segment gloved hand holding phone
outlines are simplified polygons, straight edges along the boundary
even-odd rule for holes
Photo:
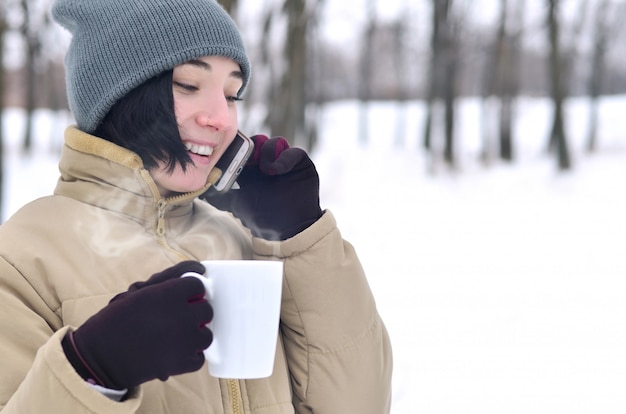
[[[238,178],[239,189],[234,189],[222,194],[208,191],[200,197],[219,209],[232,212],[255,236],[271,240],[285,240],[292,237],[308,227],[320,218],[322,214],[319,201],[319,177],[313,162],[303,149],[290,147],[286,139],[282,137],[269,138],[263,135],[251,136],[255,143],[254,151]]]

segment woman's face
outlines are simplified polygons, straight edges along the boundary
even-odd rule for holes
[[[243,84],[242,75],[238,64],[231,59],[219,56],[208,56],[189,61],[173,68],[173,93],[176,118],[181,138],[193,162],[187,166],[184,172],[179,164],[172,172],[167,172],[167,165],[162,163],[150,172],[162,196],[167,196],[177,193],[196,191],[205,185],[210,172],[235,136],[237,131],[237,93]]]

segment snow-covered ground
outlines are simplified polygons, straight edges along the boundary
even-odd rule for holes
[[[481,114],[476,102],[466,102],[461,109],[458,152],[460,164],[456,172],[434,167],[420,152],[418,142],[423,113],[419,102],[401,108],[395,104],[373,104],[369,113],[371,143],[362,146],[357,139],[358,110],[355,102],[339,102],[324,109],[320,145],[312,154],[320,173],[322,205],[334,211],[345,237],[357,247],[395,348],[393,414],[542,413],[625,413],[626,407],[626,132],[622,123],[626,97],[603,100],[599,151],[593,155],[583,153],[587,105],[582,101],[571,102],[567,110],[574,170],[559,174],[554,159],[543,154],[550,118],[547,102],[537,98],[521,101],[516,142],[517,162],[510,165],[495,162],[488,168],[477,163]],[[18,135],[23,126],[19,112],[9,111],[4,115],[7,135],[4,219],[30,199],[52,192],[57,176],[57,150],[65,119],[54,122],[45,113],[40,116],[35,155],[27,158],[18,156]],[[404,135],[396,144],[396,114],[405,113]]]

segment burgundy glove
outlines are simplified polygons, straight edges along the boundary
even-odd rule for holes
[[[203,350],[211,344],[213,336],[211,331],[205,326],[213,317],[213,310],[204,298],[205,290],[201,282],[194,278],[179,278],[186,272],[204,273],[204,266],[199,262],[185,261],[152,276],[148,281],[132,284],[128,291],[113,298],[108,305],[90,318],[75,331],[64,338],[62,344],[67,358],[82,377],[110,389],[127,389],[156,378],[165,381],[169,376],[198,370],[204,363]]]
[[[200,196],[218,209],[232,212],[255,236],[271,240],[285,240],[297,234],[308,227],[320,218],[322,214],[319,203],[319,178],[313,163],[305,151],[299,148],[291,148],[283,136],[269,139],[261,134],[251,137],[255,142],[254,153],[237,179],[240,189],[232,189],[222,195],[211,190]]]

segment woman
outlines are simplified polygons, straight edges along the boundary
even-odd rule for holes
[[[313,164],[304,151],[286,146],[287,141],[256,136],[256,153],[240,177],[241,189],[211,196],[211,187],[221,173],[213,167],[237,132],[237,105],[250,77],[249,62],[239,34],[230,17],[212,0],[58,0],[53,7],[54,17],[74,34],[66,59],[68,99],[78,126],[68,128],[59,167],[62,174],[53,195],[31,202],[0,227],[0,412],[12,413],[389,413],[391,380],[391,354],[389,340],[353,247],[342,239],[331,212],[319,209],[318,178]],[[209,376],[201,350],[211,345],[213,333],[204,325],[212,319],[212,308],[203,298],[203,286],[196,278],[179,278],[185,271],[204,272],[200,259],[259,259],[283,260],[285,269],[279,340],[273,375],[265,379],[232,381]]]

